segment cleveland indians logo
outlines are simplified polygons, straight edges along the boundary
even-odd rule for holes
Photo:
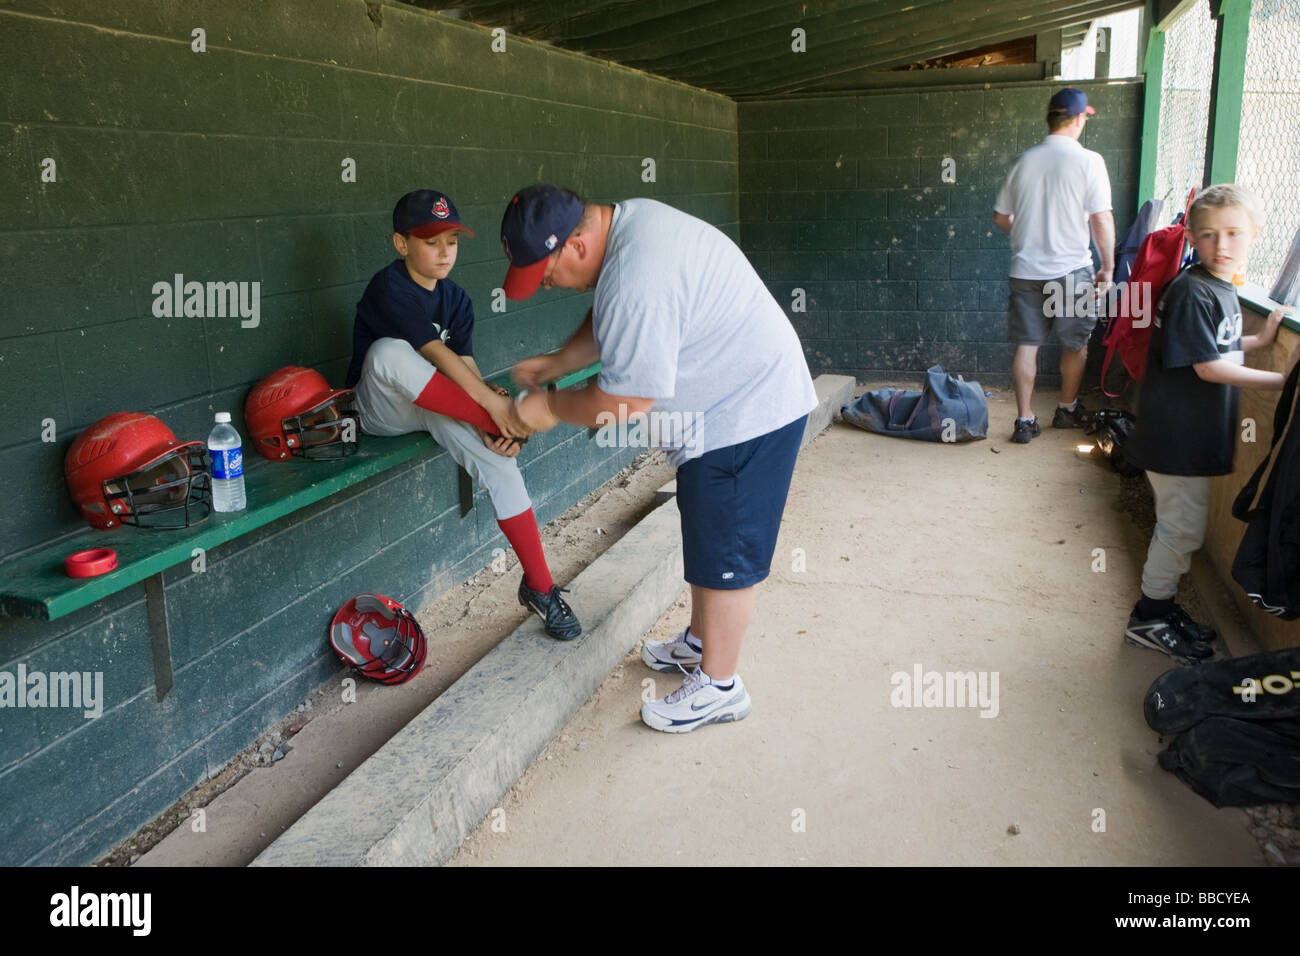
[[[433,215],[441,219],[447,218],[450,214],[450,210],[447,202],[445,198],[440,198],[434,206],[432,210]]]

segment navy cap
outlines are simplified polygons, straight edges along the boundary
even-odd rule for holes
[[[1066,88],[1053,95],[1049,103],[1048,113],[1062,113],[1068,116],[1073,117],[1085,112],[1089,115],[1093,115],[1097,112],[1092,106],[1088,105],[1087,96],[1083,91],[1076,88]]]
[[[574,192],[549,184],[535,184],[519,191],[511,200],[502,219],[501,239],[504,252],[511,263],[503,287],[508,299],[525,299],[534,293],[545,275],[547,259],[570,235],[582,219],[585,204]]]
[[[475,234],[462,224],[457,211],[449,197],[435,190],[425,189],[407,193],[398,202],[393,211],[393,232],[409,234],[421,238],[429,238],[450,230],[457,229],[465,232],[471,237]]]

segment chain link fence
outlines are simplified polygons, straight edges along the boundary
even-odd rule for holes
[[[1160,83],[1160,131],[1157,137],[1155,198],[1164,200],[1163,220],[1168,223],[1184,209],[1189,188],[1201,185],[1205,172],[1205,137],[1210,115],[1210,81],[1214,74],[1214,20],[1210,17],[1210,0],[1201,0],[1177,20],[1165,33],[1165,61]]]
[[[1235,181],[1258,195],[1265,215],[1264,227],[1250,254],[1246,281],[1269,289],[1274,282],[1300,225],[1300,0],[1252,0]]]

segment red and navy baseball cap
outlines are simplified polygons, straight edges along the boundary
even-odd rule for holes
[[[572,191],[549,184],[536,184],[518,191],[508,205],[501,224],[501,241],[506,256],[511,263],[503,285],[506,297],[512,299],[526,299],[536,291],[545,273],[548,257],[567,239],[582,219],[584,201]]]
[[[1062,114],[1071,117],[1084,113],[1095,115],[1096,109],[1088,104],[1087,97],[1083,91],[1076,88],[1066,88],[1053,95],[1049,103],[1048,112]]]
[[[393,213],[393,228],[395,233],[403,233],[422,238],[430,238],[451,230],[462,230],[472,238],[475,234],[461,223],[457,210],[449,197],[435,190],[425,189],[407,193],[398,201]]]

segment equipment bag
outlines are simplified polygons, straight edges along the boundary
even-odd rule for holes
[[[1168,671],[1155,680],[1147,692],[1144,703],[1144,715],[1149,727],[1163,735],[1185,731],[1211,717],[1227,717],[1239,720],[1268,720],[1300,717],[1300,651],[1300,647],[1225,660],[1211,661]]]
[[[1277,802],[1290,803],[1300,802],[1300,718],[1259,721],[1236,720],[1228,717],[1211,717],[1175,738],[1167,749],[1158,755],[1159,764],[1217,807],[1248,806]]]
[[[928,368],[926,380],[921,391],[887,388],[865,393],[853,403],[842,407],[841,412],[845,421],[867,430],[886,435],[942,442],[960,442],[987,438],[988,410],[983,390],[978,382],[968,382],[948,374],[941,365]]]
[[[1118,296],[1116,314],[1112,317],[1103,343],[1106,349],[1101,376],[1104,391],[1110,398],[1118,397],[1119,393],[1106,390],[1107,373],[1116,352],[1132,381],[1142,382],[1157,304],[1165,288],[1177,275],[1182,265],[1185,236],[1185,210],[1171,225],[1149,233],[1142,243],[1128,278]],[[1196,190],[1191,190],[1187,205],[1188,210]]]

